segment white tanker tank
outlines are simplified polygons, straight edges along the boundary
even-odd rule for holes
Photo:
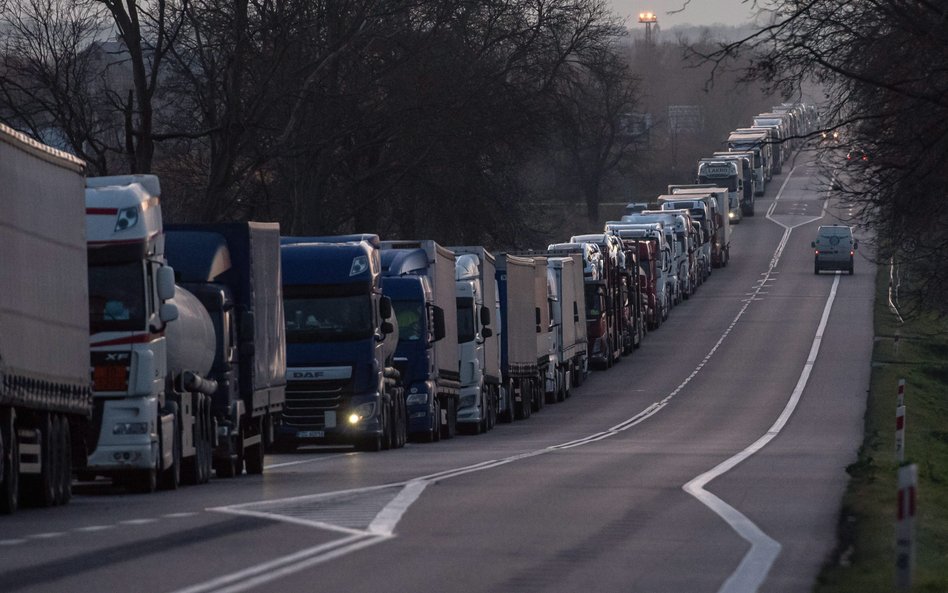
[[[212,393],[216,387],[213,381],[207,380],[214,361],[217,343],[216,331],[210,316],[198,298],[180,286],[175,286],[175,295],[172,301],[178,308],[178,318],[166,326],[167,368],[169,377],[176,381],[181,375],[189,390]]]

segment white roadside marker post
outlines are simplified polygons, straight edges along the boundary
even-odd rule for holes
[[[896,587],[898,591],[910,591],[912,582],[912,576],[915,560],[915,527],[917,476],[917,468],[915,464],[899,467],[898,474],[898,491],[897,502],[898,506],[896,532]]]

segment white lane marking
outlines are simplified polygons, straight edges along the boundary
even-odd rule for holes
[[[292,466],[304,464],[314,463],[327,461],[329,460],[355,454],[353,453],[345,453],[343,454],[329,455],[310,458],[295,461],[279,463],[267,465],[263,468],[266,470]]]
[[[751,544],[751,548],[742,560],[738,567],[719,589],[719,593],[745,593],[758,591],[781,550],[781,545],[767,535],[743,514],[704,488],[709,482],[726,473],[745,460],[759,451],[777,436],[785,426],[798,405],[818,355],[823,336],[836,295],[840,276],[837,272],[807,359],[797,383],[783,411],[766,433],[742,451],[684,485],[683,489],[708,507],[728,523],[740,536]]]
[[[200,513],[194,512],[178,512],[176,513],[171,513],[162,515],[163,518],[169,518],[173,519],[180,518],[187,518],[195,516]]]
[[[299,551],[292,554],[250,567],[240,571],[219,577],[209,581],[176,591],[176,593],[204,593],[212,590],[218,593],[234,593],[261,585],[309,566],[308,562],[315,560],[322,562],[373,544],[385,537],[357,534]],[[283,572],[288,567],[296,569],[289,572]]]
[[[0,540],[0,546],[13,546],[22,544],[28,541],[25,539],[6,539],[4,540]]]
[[[25,537],[31,539],[51,539],[64,536],[67,533],[63,532],[49,532],[45,533],[33,534]]]
[[[746,300],[732,321],[696,368],[669,394],[628,419],[607,430],[564,443],[525,453],[442,471],[402,482],[317,494],[206,509],[227,514],[250,516],[321,528],[348,534],[344,538],[251,567],[233,575],[226,576],[172,592],[177,593],[236,593],[275,581],[283,577],[393,538],[395,529],[402,516],[428,485],[451,478],[495,468],[525,459],[595,443],[633,428],[659,412],[693,380],[715,354],[749,308],[752,300]],[[277,512],[281,506],[303,503],[384,489],[401,487],[402,491],[382,509],[365,531],[357,530],[281,514]],[[778,259],[773,259],[768,271],[764,273],[765,281],[772,275],[777,274],[773,269]],[[374,533],[371,529],[377,529],[389,535]],[[781,244],[786,244],[786,232]],[[762,282],[754,294],[760,292]],[[785,179],[781,192],[786,185]]]
[[[93,525],[74,529],[74,531],[81,532],[96,532],[115,528],[117,525]]]
[[[780,416],[765,434],[744,450],[684,485],[683,489],[719,515],[734,531],[751,544],[751,548],[744,557],[737,568],[722,585],[718,593],[745,593],[757,591],[765,579],[781,550],[781,545],[766,534],[744,515],[704,488],[709,482],[725,473],[761,449],[779,434],[796,408],[817,357],[824,332],[835,297],[839,281],[839,273],[837,273],[827,301],[805,365],[797,384]],[[784,229],[784,235],[771,261],[771,271],[777,265],[793,229],[813,221],[788,226],[774,219],[768,214],[767,218]],[[796,167],[790,171],[782,187],[782,191]],[[781,197],[779,192],[774,203]]]
[[[152,518],[142,518],[138,519],[134,519],[121,521],[118,523],[121,525],[144,525],[154,523],[158,521],[158,519]]]

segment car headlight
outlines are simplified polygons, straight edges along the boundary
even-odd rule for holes
[[[355,407],[350,413],[348,417],[349,424],[357,424],[365,419],[370,418],[375,414],[376,406],[376,402],[367,402]]]
[[[113,435],[142,435],[148,433],[148,422],[128,422],[126,423],[116,423],[113,427]]]

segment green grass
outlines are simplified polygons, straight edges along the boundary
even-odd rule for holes
[[[879,270],[874,321],[876,338],[863,444],[857,462],[846,469],[851,477],[839,523],[840,543],[836,556],[824,567],[815,589],[817,593],[875,593],[895,590],[895,528],[897,463],[895,457],[894,432],[897,383],[900,378],[906,379],[906,463],[917,463],[919,476],[916,551],[913,592],[948,593],[948,320],[927,317],[900,324],[887,307],[886,293],[888,274]]]

